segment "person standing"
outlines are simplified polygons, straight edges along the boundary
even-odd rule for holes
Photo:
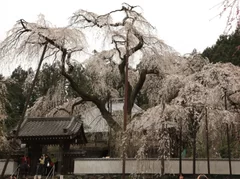
[[[58,165],[57,167],[58,163],[57,159],[54,154],[51,154],[51,158],[50,156],[51,162],[51,166],[53,167],[53,171],[56,172],[57,170]]]
[[[24,155],[24,156],[20,158],[20,177],[22,178],[24,178],[22,177],[27,178],[28,173],[30,166],[30,160],[28,156],[26,155]]]
[[[43,153],[42,155],[39,159],[39,166],[38,171],[38,175],[43,175],[44,176],[45,175],[44,170],[45,172],[44,166],[45,156]]]
[[[45,176],[49,175],[49,173],[51,169],[51,159],[50,158],[46,153],[44,163],[45,172]]]

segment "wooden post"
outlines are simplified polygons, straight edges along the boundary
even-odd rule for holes
[[[161,154],[162,152],[161,160],[161,175],[164,175],[164,171],[165,173],[164,168],[165,170],[164,165],[165,165],[164,162],[165,157],[164,156],[164,149],[163,148]]]
[[[124,94],[125,92],[124,97],[124,113],[123,130],[123,135],[126,135],[125,133],[126,131],[127,122],[128,114],[128,104],[127,106],[128,102],[128,68],[129,48],[128,50],[129,46],[129,41],[128,37],[129,33],[129,29],[127,33],[126,46],[126,56],[125,61],[126,59],[125,64],[125,85],[124,85],[125,87]],[[126,145],[125,147],[126,144],[124,142],[123,146],[122,161],[122,179],[125,179],[126,157],[126,153],[125,149]]]
[[[164,175],[164,162],[165,156],[164,158],[165,153],[164,149],[165,145],[161,151],[161,175]],[[165,128],[163,123],[162,125],[162,131],[164,134],[165,136]],[[167,127],[166,128],[167,130]]]
[[[69,158],[66,158],[65,160],[64,156],[68,150],[69,152],[70,147],[70,143],[67,143],[65,140],[62,146],[62,161],[61,166],[62,166],[61,170],[61,174],[68,174],[69,170],[70,163],[68,162],[70,162]]]
[[[180,119],[180,126],[179,133],[180,131],[179,138],[179,174],[183,173],[182,172],[182,158],[181,153],[182,155],[182,149],[181,151],[182,147],[182,119]]]
[[[197,122],[195,118],[194,119],[194,115],[195,111],[193,107],[193,114],[192,119],[193,117],[192,121],[193,133],[193,174],[195,178],[196,172],[196,142],[197,128]]]
[[[208,177],[210,177],[210,167],[209,152],[209,140],[208,125],[208,118],[207,111],[208,113],[207,108],[206,106],[205,111],[206,113],[205,118],[206,132],[206,146],[207,160],[207,165],[208,173]]]
[[[230,141],[229,130],[229,126],[230,125],[226,124],[227,139],[228,153],[229,165],[229,169],[230,179],[232,178],[232,171],[231,160],[231,156]]]
[[[30,165],[29,174],[32,175],[36,175],[36,167],[39,161],[40,156],[41,158],[42,150],[42,146],[40,144],[36,143],[31,143],[27,146],[29,146],[28,149],[28,156],[30,159]]]
[[[195,178],[196,172],[196,136],[194,136],[193,141],[193,174]],[[194,132],[196,132],[195,130]]]
[[[226,124],[226,129],[227,135],[227,139],[228,153],[229,165],[229,169],[230,179],[232,179],[232,171],[231,160],[231,156],[230,141],[229,130],[229,126],[227,122]],[[224,92],[224,98],[225,110],[227,110],[227,102],[226,93],[226,89]]]

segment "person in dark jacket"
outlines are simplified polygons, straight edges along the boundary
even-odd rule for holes
[[[46,153],[44,163],[45,172],[45,176],[47,176],[48,175],[50,171],[52,166],[51,167],[51,163],[52,163],[50,158]]]

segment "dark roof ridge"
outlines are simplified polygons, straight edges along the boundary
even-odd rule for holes
[[[72,125],[74,121],[75,123],[75,117],[72,117],[72,118],[67,127],[66,126],[67,131]]]
[[[46,121],[51,120],[49,121],[54,121],[57,120],[55,121],[64,120],[69,120],[73,117],[28,117],[27,120],[30,121]]]
[[[81,119],[81,116],[71,116],[69,117],[32,117],[26,118],[25,124],[20,129],[18,138],[22,140],[41,140],[45,138],[48,140],[57,140],[61,138],[66,138],[64,140],[68,138],[71,139],[79,135],[83,135],[84,139],[83,122]],[[52,141],[55,142],[57,141]]]
[[[63,129],[64,133],[72,131],[70,132],[73,132],[74,131],[78,123],[79,123],[83,124],[82,120],[78,121],[80,120],[77,120],[82,118],[79,116],[73,116],[71,120],[68,125],[69,126],[67,126],[64,128]],[[76,124],[73,124],[74,123]]]
[[[71,130],[71,132],[73,132],[77,126],[77,122],[78,123],[77,121]],[[82,124],[83,124],[83,123],[82,122]]]

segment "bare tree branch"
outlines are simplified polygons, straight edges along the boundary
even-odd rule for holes
[[[53,114],[54,117],[55,115],[58,111],[63,111],[67,113],[69,115],[71,115],[71,111],[70,113],[67,109],[63,108],[56,108],[56,110]]]
[[[84,102],[84,100],[80,100],[76,102],[72,105],[71,112],[72,115],[74,110],[74,109],[77,105],[85,103]]]

